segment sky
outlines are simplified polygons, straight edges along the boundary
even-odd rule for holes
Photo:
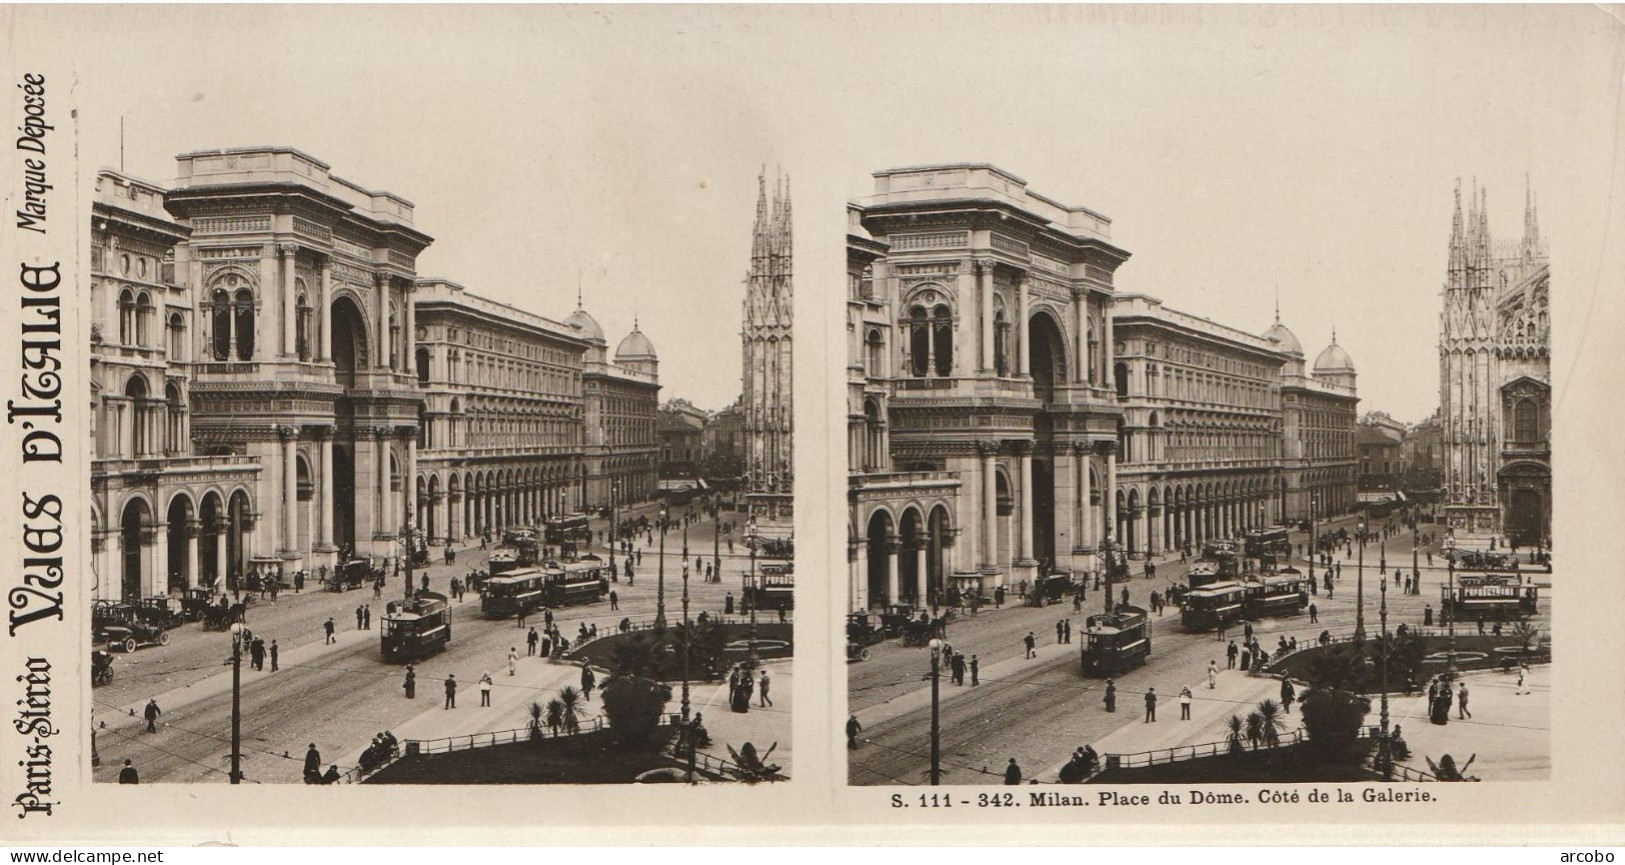
[[[1134,255],[1118,273],[1118,290],[1151,293],[1173,307],[1258,333],[1271,324],[1275,302],[1312,360],[1335,332],[1360,372],[1361,409],[1419,421],[1437,406],[1437,321],[1456,178],[1488,186],[1492,234],[1520,235],[1526,176],[1539,198],[1542,227],[1552,249],[1557,352],[1577,351],[1587,337],[1608,209],[1620,81],[1619,25],[1592,7],[702,7],[157,7],[27,8],[15,13],[72,29],[84,160],[117,166],[122,115],[126,171],[162,183],[174,177],[174,154],[193,149],[275,143],[296,146],[331,164],[336,175],[413,200],[419,227],[437,239],[419,260],[418,271],[561,320],[574,308],[578,285],[613,346],[637,322],[660,351],[663,395],[721,409],[739,393],[739,319],[758,172],[783,168],[795,183],[799,361],[817,360],[814,343],[839,345],[844,201],[872,193],[871,171],[907,164],[989,161],[1028,180],[1033,191],[1111,216],[1114,242]]]

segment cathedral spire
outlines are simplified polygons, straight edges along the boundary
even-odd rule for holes
[[[1449,258],[1447,270],[1447,288],[1461,288],[1465,283],[1465,272],[1467,264],[1467,247],[1463,219],[1461,193],[1461,180],[1457,177],[1454,196],[1454,212],[1449,247]]]
[[[1528,174],[1526,174],[1526,205],[1524,219],[1523,255],[1526,260],[1531,260],[1540,256],[1540,237],[1535,199]]]

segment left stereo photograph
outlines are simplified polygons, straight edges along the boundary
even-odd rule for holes
[[[450,157],[453,123],[416,116],[413,142],[382,148],[366,124],[346,133],[257,99],[253,118],[223,107],[183,110],[134,147],[101,132],[137,110],[94,88],[85,95],[85,148],[113,142],[94,177],[86,290],[92,419],[90,635],[94,780],[101,783],[400,784],[760,783],[790,779],[793,607],[791,391],[792,212],[789,178],[767,149],[675,142],[607,154],[613,129],[540,139],[515,134],[465,142],[480,170]],[[542,164],[617,164],[555,177]],[[388,105],[378,110],[423,113],[423,101]],[[237,146],[269,138],[288,146]]]

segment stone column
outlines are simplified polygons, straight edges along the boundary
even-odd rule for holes
[[[1086,445],[1077,445],[1076,456],[1080,491],[1079,510],[1081,514],[1081,531],[1079,545],[1086,548],[1096,548],[1098,544],[1098,537],[1095,524],[1097,515],[1095,507],[1092,503],[1093,493],[1091,474],[1093,459]]]
[[[1088,325],[1087,321],[1088,301],[1088,289],[1076,289],[1073,293],[1073,307],[1075,318],[1075,340],[1076,348],[1073,381],[1079,383],[1087,383],[1089,363],[1088,350]]]
[[[293,426],[282,426],[278,431],[282,449],[283,465],[282,503],[283,512],[282,551],[294,551],[298,549],[297,490],[297,445],[299,430]]]
[[[1107,472],[1106,485],[1103,495],[1105,503],[1106,512],[1114,522],[1117,496],[1117,475],[1116,450],[1115,443],[1106,443]],[[1119,536],[1117,540],[1121,541],[1123,537]]]
[[[960,310],[954,329],[954,339],[956,348],[952,373],[960,374],[967,370],[981,369],[982,364],[979,349],[973,351],[979,340],[979,313],[973,312],[971,303],[977,289],[974,259],[966,258],[959,261],[956,284]],[[896,336],[908,350],[912,352],[912,343],[909,339],[907,327],[898,326]],[[902,358],[902,348],[897,348],[897,356]]]
[[[1017,549],[1014,554],[1024,564],[1034,561],[1035,541],[1034,543],[1033,496],[1032,447],[1030,443],[1021,443],[1024,445],[1019,452],[1019,464],[1021,489],[1020,514]]]
[[[923,536],[916,551],[916,605],[922,610],[928,608],[927,542]]]
[[[194,519],[189,521],[186,527],[188,572],[186,584],[188,589],[196,587],[199,583],[199,579],[202,572],[202,562],[199,535],[201,523]]]
[[[377,313],[377,326],[378,336],[376,340],[374,364],[375,369],[388,369],[390,364],[391,350],[389,332],[389,307],[390,303],[389,278],[386,274],[375,274],[374,278],[378,308]]]
[[[998,450],[998,443],[993,441],[984,441],[979,444],[982,462],[982,507],[984,543],[983,562],[985,567],[993,568],[998,566],[997,504],[996,461]]]
[[[1103,307],[1103,328],[1102,371],[1105,389],[1115,391],[1116,386],[1115,373],[1115,352],[1114,329],[1111,303],[1109,300]]]
[[[459,492],[449,492],[448,497],[448,519],[446,535],[448,542],[455,542],[460,541],[463,530],[463,520],[464,498],[463,494]]]
[[[979,357],[981,371],[988,372],[996,370],[996,363],[993,357],[994,341],[994,259],[984,258],[976,261],[979,273],[980,328],[981,338]]]
[[[227,513],[223,511],[219,514],[220,524],[215,528],[216,542],[216,550],[215,554],[216,564],[217,587],[222,589],[227,585],[228,569],[228,537],[230,521]]]
[[[1030,376],[1030,359],[1029,340],[1030,334],[1028,285],[1025,272],[1018,272],[1016,280],[1017,306],[1018,323],[1017,330],[1019,337],[1017,349],[1018,362],[1016,368],[1019,375]]]
[[[154,527],[150,542],[145,545],[150,554],[150,564],[147,570],[148,582],[145,594],[149,596],[168,593],[169,566],[167,522],[157,522]]]
[[[415,288],[415,283],[408,281],[403,283],[402,300],[403,311],[402,318],[402,329],[403,361],[406,372],[415,378],[416,372],[415,347],[415,307],[413,295]]]
[[[321,264],[320,273],[319,309],[316,314],[318,343],[313,354],[317,361],[325,363],[331,360],[330,342],[331,342],[330,318],[332,302],[331,291],[331,283],[332,261],[330,256],[324,256]]]
[[[333,491],[335,486],[333,452],[333,443],[334,427],[318,427],[320,439],[320,475],[321,481],[320,516],[318,534],[318,549],[329,552],[334,546],[334,506]]]
[[[374,430],[375,447],[377,455],[377,500],[379,509],[374,528],[374,534],[390,533],[398,526],[398,515],[394,507],[390,468],[391,458],[387,428],[379,427]]]
[[[963,508],[956,516],[956,525],[959,532],[955,546],[957,557],[963,571],[978,571],[981,561],[981,545],[979,541],[982,524],[980,516],[981,493],[981,463],[972,455],[967,463],[962,463],[959,473],[963,479],[960,499]]]
[[[281,276],[282,304],[282,347],[281,354],[285,357],[297,357],[296,326],[297,317],[295,277],[298,245],[289,243],[279,245]],[[292,549],[294,545],[290,544],[288,548]]]
[[[900,596],[899,543],[895,537],[887,537],[885,541],[887,554],[887,605],[898,603]]]

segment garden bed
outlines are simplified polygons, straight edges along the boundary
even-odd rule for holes
[[[606,730],[565,737],[542,739],[442,753],[404,756],[364,780],[365,784],[601,784],[632,783],[640,773],[673,765],[672,760],[661,753],[662,743],[639,749],[630,749],[615,743],[611,731]]]
[[[608,669],[613,668],[617,651],[622,647],[652,637],[661,641],[662,648],[656,650],[650,677],[666,681],[676,681],[682,678],[682,654],[675,641],[676,631],[668,627],[662,635],[646,630],[608,634],[566,654],[569,660]],[[716,680],[725,675],[730,666],[745,659],[746,654],[730,644],[742,644],[750,638],[750,625],[746,623],[730,623],[717,626],[718,635],[711,639],[709,646],[697,644],[690,659],[690,680]],[[759,644],[758,658],[766,660],[791,656],[793,651],[793,624],[773,622],[757,624],[756,634]]]

